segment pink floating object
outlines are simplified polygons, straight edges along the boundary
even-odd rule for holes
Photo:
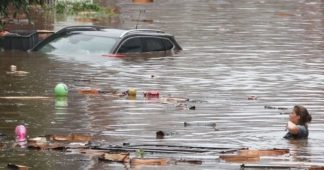
[[[18,125],[15,129],[16,138],[18,142],[21,142],[26,140],[27,130],[25,126],[23,125]]]
[[[144,97],[151,98],[159,98],[160,93],[158,92],[160,91],[146,91],[148,92],[144,92]]]

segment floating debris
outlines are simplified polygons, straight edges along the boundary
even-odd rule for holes
[[[259,150],[251,149],[243,150],[239,150],[239,155],[250,155],[267,156],[274,156],[287,154],[289,153],[289,149],[279,149],[275,148],[273,149]]]
[[[3,96],[5,97],[0,97],[0,99],[11,99],[22,100],[26,100],[41,99],[50,99],[53,97],[41,96]]]
[[[160,98],[160,102],[164,104],[175,104],[187,102],[190,100],[188,98],[174,97],[165,97],[167,98],[163,97],[165,98]]]
[[[163,139],[165,135],[166,134],[162,131],[157,131],[156,134],[156,139]]]
[[[129,154],[130,156],[129,152],[108,152],[110,153],[105,153],[100,156],[99,159],[99,160],[106,161],[116,162],[129,163],[130,161]]]
[[[26,127],[23,125],[18,125],[17,127],[16,125],[15,132],[16,136],[16,140],[17,142],[21,142],[26,141],[27,131]]]
[[[179,159],[181,160],[177,160],[176,163],[183,163],[196,164],[201,165],[202,164],[202,160],[191,160]]]
[[[176,107],[177,108],[181,110],[195,110],[196,108],[196,106],[189,106],[188,104],[184,103],[179,103],[181,104],[177,104]]]
[[[159,91],[146,91],[148,92],[144,92],[143,94],[145,98],[150,99],[155,98],[159,98],[160,94]]]
[[[216,123],[212,122],[184,122],[184,127],[191,126],[208,126],[215,127],[216,125]]]
[[[30,72],[22,71],[18,71],[16,66],[15,65],[11,65],[10,67],[10,71],[8,71],[5,73],[9,75],[20,76],[24,76],[28,74]]]
[[[220,155],[219,158],[227,162],[241,162],[245,163],[250,162],[256,162],[260,161],[260,157],[263,156],[275,156],[287,154],[289,153],[289,149],[277,149],[275,148],[273,149],[258,150],[252,149],[247,149],[237,150],[239,151],[235,154],[232,154]]]
[[[227,162],[231,162],[235,163],[244,162],[244,163],[251,162],[256,162],[260,161],[260,156],[256,155],[220,155],[219,158]]]
[[[264,108],[267,109],[273,109],[284,110],[288,110],[288,108],[280,107],[276,107],[265,105]]]
[[[80,82],[91,82],[91,80],[89,79],[73,79],[73,81]]]
[[[190,105],[189,110],[196,110],[196,106],[191,106]]]
[[[249,168],[264,169],[289,169],[293,168],[292,166],[278,165],[266,165],[250,164],[243,164],[240,166],[242,170],[246,168],[251,169]]]
[[[50,140],[57,141],[67,141],[72,142],[70,141],[79,142],[83,141],[83,142],[92,140],[93,137],[91,135],[83,134],[72,134],[68,135],[48,135],[48,137]]]
[[[77,91],[81,94],[95,94],[93,95],[100,94],[113,94],[117,92],[115,91],[102,90],[98,89],[80,89]]]
[[[257,100],[257,96],[250,96],[249,95],[248,100]]]
[[[65,145],[56,143],[31,143],[27,145],[27,148],[31,149],[42,150],[55,150],[64,151],[68,148]]]
[[[131,165],[142,165],[140,164],[149,165],[166,165],[168,164],[170,160],[165,158],[134,158],[130,160]]]
[[[15,164],[9,163],[7,164],[7,168],[11,169],[20,170],[28,170],[29,168],[29,167],[22,165]]]

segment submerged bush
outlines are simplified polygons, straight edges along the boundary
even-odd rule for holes
[[[104,7],[100,7],[99,5],[95,4],[92,3],[88,1],[78,2],[58,1],[55,6],[55,10],[57,14],[61,14],[76,15],[81,13],[82,12],[92,12],[108,14],[110,15],[113,14],[111,10]]]

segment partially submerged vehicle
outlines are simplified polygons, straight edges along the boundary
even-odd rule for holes
[[[79,54],[108,56],[119,57],[150,53],[152,55],[167,56],[179,51],[182,50],[181,46],[178,44],[173,35],[164,32],[160,30],[150,29],[130,29],[132,30],[115,29],[99,26],[71,26],[64,28],[53,34],[35,46],[31,51],[35,51],[48,54],[60,55]]]

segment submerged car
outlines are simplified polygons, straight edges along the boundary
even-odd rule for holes
[[[182,50],[181,46],[178,44],[173,35],[164,32],[160,30],[150,29],[133,29],[129,30],[113,29],[100,26],[71,26],[62,29],[45,39],[34,47],[31,51],[35,51],[48,54],[67,55],[71,54],[72,55],[81,54],[92,55],[115,56],[126,56],[150,53],[166,56],[178,51]]]

